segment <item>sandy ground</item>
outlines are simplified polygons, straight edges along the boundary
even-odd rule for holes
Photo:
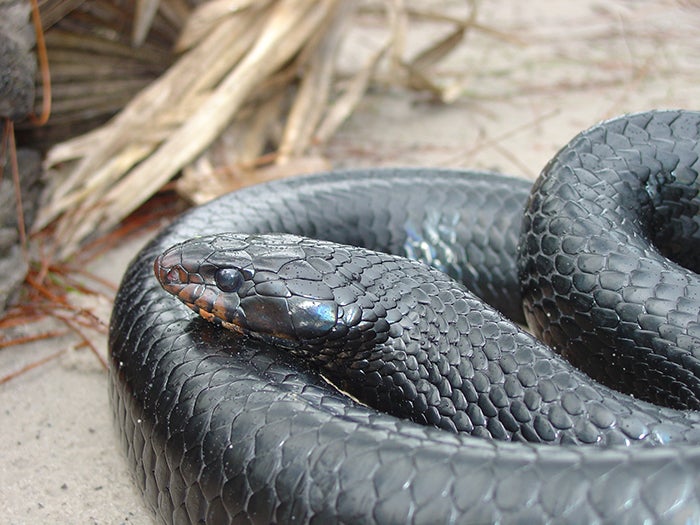
[[[577,132],[600,120],[625,112],[665,107],[697,108],[700,92],[700,4],[693,1],[650,0],[562,2],[535,0],[525,3],[509,0],[481,3],[479,23],[497,31],[475,30],[461,49],[439,69],[464,83],[464,96],[449,107],[433,103],[424,95],[393,90],[374,90],[324,152],[337,167],[377,165],[426,165],[486,168],[534,179],[547,160]],[[0,523],[92,523],[97,524],[150,523],[152,519],[134,488],[116,440],[107,394],[107,375],[93,355],[84,350],[71,351],[0,386],[0,440],[4,446],[0,463]],[[60,339],[0,351],[0,378],[53,351],[72,346],[70,340]],[[92,271],[115,283],[145,238],[120,246],[93,264]],[[361,56],[364,43],[380,38],[382,24],[367,18],[350,40]],[[414,27],[408,36],[408,48],[437,34],[435,26]],[[110,304],[107,300],[88,305],[101,319],[108,319]],[[106,356],[105,340],[97,338],[97,349]]]

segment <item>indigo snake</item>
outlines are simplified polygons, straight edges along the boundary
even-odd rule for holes
[[[501,175],[434,169],[388,169],[340,171],[268,183],[238,191],[184,214],[141,251],[128,268],[117,295],[110,328],[110,394],[123,444],[139,485],[160,522],[177,523],[691,523],[700,520],[700,440],[699,424],[700,282],[697,277],[699,112],[653,111],[605,121],[578,135],[549,163],[535,185]],[[550,348],[531,337],[501,314],[528,325]],[[581,373],[552,352],[552,348],[585,371]],[[194,316],[188,306],[213,322]]]

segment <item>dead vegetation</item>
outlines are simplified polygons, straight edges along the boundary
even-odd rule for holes
[[[47,156],[51,185],[34,230],[54,224],[61,259],[74,253],[89,236],[105,233],[181,172],[176,188],[193,202],[200,203],[245,184],[327,167],[320,148],[352,112],[376,77],[379,63],[385,64],[395,85],[429,91],[435,97],[448,103],[460,94],[460,85],[442,81],[430,72],[473,28],[478,30],[476,2],[469,2],[462,15],[408,9],[398,0],[362,4],[337,0],[213,0],[201,4],[188,15],[174,47],[178,58],[165,72],[130,99],[121,111],[105,125],[52,147]],[[347,30],[362,9],[382,10],[386,25],[385,39],[370,50],[364,64],[353,72],[338,71],[338,58]],[[446,29],[434,42],[407,59],[404,47],[408,23],[422,19],[438,20]],[[135,33],[142,40],[146,24],[137,18]]]

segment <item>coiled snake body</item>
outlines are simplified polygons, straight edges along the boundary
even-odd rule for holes
[[[236,192],[185,214],[142,250],[127,270],[115,303],[110,332],[112,401],[123,442],[141,490],[161,521],[177,523],[540,523],[687,523],[700,521],[700,365],[700,282],[696,274],[699,232],[697,163],[700,113],[660,111],[617,118],[584,131],[555,157],[531,191],[528,183],[501,176],[444,170],[410,169],[337,172],[270,183]],[[533,332],[590,375],[622,393],[592,381],[450,279],[462,280],[468,289],[516,321],[526,318]],[[244,334],[234,335],[193,315],[183,304],[163,291],[152,271],[156,259],[156,273],[165,287],[205,317]],[[386,412],[370,408],[337,391],[328,381]],[[378,251],[421,259],[439,270]]]

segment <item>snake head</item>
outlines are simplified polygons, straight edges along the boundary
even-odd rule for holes
[[[333,330],[338,321],[338,307],[332,288],[325,281],[326,274],[333,270],[323,259],[309,252],[304,239],[289,235],[247,235],[231,233],[195,238],[171,247],[157,258],[154,265],[155,273],[162,287],[204,318],[238,333],[293,347],[324,337]]]

